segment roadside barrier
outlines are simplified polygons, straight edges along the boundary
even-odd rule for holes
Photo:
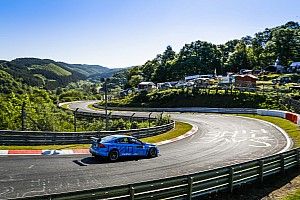
[[[298,114],[285,111],[277,110],[271,110],[261,109],[257,109],[257,114],[260,115],[273,116],[283,118],[288,120],[296,124],[300,125],[300,115]]]
[[[274,155],[251,161],[215,169],[191,174],[168,178],[125,185],[78,191],[45,195],[32,196],[32,197],[17,198],[15,199],[32,200],[61,200],[70,199],[74,200],[107,199],[128,199],[132,200],[153,199],[187,199],[198,198],[209,193],[224,191],[233,192],[233,190],[240,187],[245,184],[256,183],[254,182],[261,183],[267,178],[279,174],[283,175],[291,168],[300,168],[300,147],[283,153]]]
[[[152,136],[160,134],[169,131],[175,127],[175,123],[173,120],[172,122],[164,125],[154,127],[138,129],[123,130],[113,131],[102,131],[80,132],[56,132],[34,131],[20,131],[4,130],[0,130],[0,144],[3,145],[44,145],[65,144],[90,144],[90,137],[103,137],[109,135],[118,134],[122,134],[131,135],[138,138],[143,138]]]

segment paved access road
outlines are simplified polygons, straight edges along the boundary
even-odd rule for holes
[[[199,127],[199,130],[192,136],[176,142],[160,146],[160,156],[154,159],[124,160],[114,163],[101,162],[94,159],[90,156],[83,155],[61,156],[6,156],[0,157],[0,199],[20,197],[87,189],[117,185],[168,177],[196,172],[255,159],[264,156],[276,153],[286,148],[288,143],[284,135],[273,126],[264,122],[251,119],[232,116],[213,114],[173,113],[171,118],[191,123]],[[89,110],[86,103],[78,103],[71,105],[71,108],[79,107],[83,110]],[[140,116],[148,113],[139,113]]]

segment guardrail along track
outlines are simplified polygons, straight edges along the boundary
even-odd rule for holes
[[[181,176],[138,183],[127,185],[79,191],[72,192],[37,196],[16,199],[37,200],[41,200],[45,199],[50,200],[58,200],[73,199],[77,200],[104,199],[129,199],[133,200],[158,199],[190,199],[205,195],[213,192],[226,191],[232,192],[234,189],[242,185],[257,182],[262,183],[265,178],[277,174],[283,174],[291,168],[300,167],[300,147],[283,153],[243,163],[207,171]]]
[[[126,130],[110,131],[103,131],[81,132],[55,132],[33,131],[18,131],[4,130],[0,130],[0,145],[41,145],[62,144],[86,144],[90,143],[90,137],[103,137],[109,135],[118,134],[122,134],[131,135],[135,137],[140,138],[148,137],[160,134],[169,131],[175,127],[175,122],[172,121],[171,123],[164,125],[153,127],[147,128]]]

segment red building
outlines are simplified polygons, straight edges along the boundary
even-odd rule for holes
[[[235,87],[239,87],[254,88],[256,87],[256,81],[259,79],[255,76],[250,74],[245,74],[247,75],[237,75],[235,78]]]

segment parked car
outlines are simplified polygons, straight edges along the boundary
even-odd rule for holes
[[[107,158],[111,161],[115,161],[119,159],[121,157],[147,157],[152,158],[157,156],[159,152],[159,150],[157,146],[153,144],[145,143],[141,141],[134,137],[125,135],[110,135],[112,136],[107,136],[100,139],[98,138],[93,137],[92,140],[92,144],[90,148],[90,153],[95,157],[99,158],[104,157],[102,158]]]
[[[179,82],[174,86],[177,88],[186,88],[187,87],[187,83],[185,82]]]

